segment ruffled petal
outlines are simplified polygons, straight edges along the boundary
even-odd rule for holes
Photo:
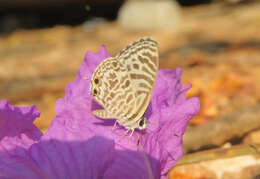
[[[36,118],[40,116],[40,112],[37,110],[36,106],[26,107],[17,107],[10,105],[10,104],[7,100],[3,100],[1,101],[0,102],[0,140],[4,137],[8,136],[9,137],[15,137],[20,135],[23,134],[27,136],[33,140],[39,140],[39,139],[42,135],[41,131],[33,124],[33,122]]]
[[[36,178],[41,175],[40,172],[35,164],[28,154],[28,150],[31,146],[33,144],[39,140],[42,135],[41,131],[33,124],[34,119],[40,116],[39,112],[35,106],[29,107],[18,107],[12,106],[8,101],[4,100],[0,102],[0,178],[20,178],[24,176],[23,178]]]
[[[181,69],[171,70],[163,70],[165,69],[159,71],[156,85],[152,99],[148,110],[147,117],[149,121],[149,124],[146,130],[148,132],[141,136],[141,144],[144,145],[144,150],[150,155],[154,157],[160,161],[161,167],[161,175],[166,176],[169,169],[173,167],[180,158],[183,153],[182,137],[186,129],[187,124],[189,120],[193,118],[198,112],[200,108],[200,104],[198,98],[192,98],[187,100],[185,96],[187,90],[192,86],[190,85],[185,86],[180,82]]]

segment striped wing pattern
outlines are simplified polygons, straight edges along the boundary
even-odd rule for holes
[[[135,110],[133,111],[133,115],[132,120],[129,120],[129,124],[132,123],[136,123],[144,114],[150,102],[156,79],[159,66],[157,42],[151,38],[143,38],[129,45],[118,54],[114,57],[126,68],[130,76],[132,82],[136,100]]]
[[[115,58],[111,57],[111,58],[106,59],[99,65],[95,71],[92,76],[92,80],[91,91],[96,90],[100,93],[94,97],[97,102],[102,106],[103,106],[105,110],[97,110],[93,111],[94,114],[102,118],[116,118],[123,121],[131,117],[132,112],[135,107],[135,97],[133,87],[128,73],[125,67]],[[95,79],[99,79],[99,84],[97,85],[94,83]]]

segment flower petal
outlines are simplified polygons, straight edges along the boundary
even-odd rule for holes
[[[3,138],[0,142],[0,178],[26,178],[30,179],[37,178],[47,178],[38,167],[35,163],[30,157],[28,153],[28,149],[33,143],[33,141],[25,136],[24,135],[22,139],[17,137],[7,137]]]
[[[141,179],[152,178],[156,179],[160,178],[160,165],[159,161],[144,153],[140,151],[123,150],[118,150],[116,154],[116,157],[112,164],[105,173],[104,176],[105,179],[113,179],[122,179],[120,178],[129,179]]]
[[[81,179],[88,178],[100,178],[112,162],[114,158],[114,144],[112,140],[108,140],[102,137],[97,136],[86,140],[69,140],[68,138],[62,141],[52,139],[46,140],[42,140],[37,144],[33,145],[30,150],[30,154],[35,162],[48,178],[77,178]]]
[[[147,132],[141,138],[141,144],[144,145],[144,150],[150,155],[154,157],[160,161],[161,165],[161,172],[162,176],[166,176],[169,169],[173,167],[183,154],[182,136],[186,128],[188,121],[194,117],[198,112],[200,107],[198,98],[193,98],[186,100],[186,91],[191,87],[190,85],[186,86],[183,85],[180,80],[181,70],[179,69],[174,70],[159,70],[158,77],[151,104],[148,110],[148,114],[146,115],[149,121],[149,124],[146,130]]]
[[[0,101],[0,141],[2,140],[1,139],[7,136],[11,137],[15,137],[20,135],[23,134],[27,136],[33,140],[39,140],[39,139],[42,135],[41,131],[33,124],[33,122],[36,118],[40,116],[40,112],[37,110],[36,106],[26,107],[17,107],[10,105],[10,104],[7,100],[4,100]]]
[[[4,139],[4,144],[1,140],[0,151],[0,178],[26,178],[30,179],[39,178],[77,178],[81,179],[88,178],[101,178],[114,159],[114,144],[112,140],[108,140],[102,137],[97,136],[85,141],[84,140],[72,141],[62,141],[50,139],[48,140],[42,140],[38,143],[33,144],[28,150],[22,147],[17,147],[9,150],[5,147],[12,144],[13,140]]]
[[[29,149],[31,145],[39,140],[42,135],[41,131],[33,124],[33,122],[37,116],[38,118],[40,114],[35,106],[29,107],[19,107],[11,106],[9,102],[5,100],[0,101],[0,178],[20,178],[22,175],[25,178],[37,178],[37,176],[41,176],[34,163],[27,154],[27,150]]]

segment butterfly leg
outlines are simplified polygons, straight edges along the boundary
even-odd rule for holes
[[[129,137],[131,137],[133,134],[135,129],[130,129],[131,131],[131,133]]]
[[[125,132],[125,134],[126,136],[131,129],[128,128]]]
[[[130,137],[129,135],[130,138],[133,134],[135,129],[133,128],[128,128],[125,133],[126,136],[131,129]]]
[[[116,127],[117,122],[118,124],[117,120],[116,120],[112,129],[112,131],[114,131]]]

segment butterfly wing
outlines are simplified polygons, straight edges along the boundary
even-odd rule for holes
[[[135,108],[132,115],[135,115],[135,121],[140,119],[144,114],[150,102],[156,79],[159,66],[157,42],[150,38],[143,38],[129,45],[118,54],[117,53],[116,58],[127,70],[132,82],[136,100]]]
[[[105,59],[96,69],[92,76],[90,89],[92,94],[97,102],[102,106],[103,106],[104,110],[97,110],[93,111],[93,114],[99,117],[104,118],[114,118],[124,120],[129,119],[135,108],[135,96],[133,86],[129,75],[127,70],[119,61],[112,57],[111,58]]]
[[[99,109],[101,110],[93,110],[92,113],[93,114],[98,117],[106,119],[109,118],[116,118],[112,115],[114,114],[111,114],[107,111],[103,109]]]

